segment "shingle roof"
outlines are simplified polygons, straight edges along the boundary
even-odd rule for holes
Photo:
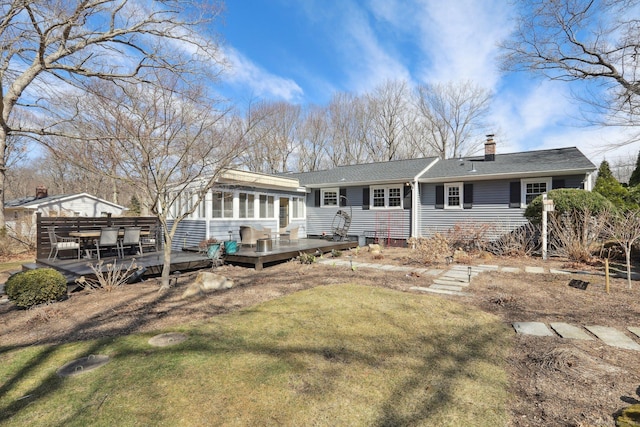
[[[439,161],[422,176],[420,180],[433,181],[452,178],[467,178],[477,176],[521,175],[532,174],[551,173],[555,174],[584,173],[593,171],[597,167],[576,147],[563,148],[503,154],[497,154],[494,161],[485,161],[484,156],[474,156],[462,159],[449,159]]]
[[[432,157],[430,158],[424,158],[354,165],[337,167],[333,169],[328,170],[300,173],[290,173],[285,175],[289,177],[297,178],[302,186],[312,187],[316,186],[337,185],[343,185],[347,184],[354,185],[365,183],[386,182],[395,182],[412,180],[421,173],[437,159]]]
[[[36,196],[23,197],[25,198],[11,200],[5,202],[5,207],[27,207],[30,205],[36,206],[57,200],[65,198],[71,195],[56,195],[54,196],[50,196],[39,198],[34,197]]]

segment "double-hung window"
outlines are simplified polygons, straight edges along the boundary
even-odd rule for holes
[[[239,193],[239,218],[255,218],[255,195],[248,193]]]
[[[449,183],[444,185],[444,196],[445,208],[462,208],[463,196],[463,183]]]
[[[523,205],[528,205],[538,196],[545,193],[551,189],[551,178],[536,178],[534,179],[525,179],[521,181],[522,190],[521,192]]]
[[[338,206],[338,200],[339,190],[336,188],[321,189],[321,202],[322,202],[321,206]]]
[[[274,218],[274,196],[264,195],[259,195],[259,218]]]
[[[370,194],[371,196],[370,204],[373,209],[396,208],[402,208],[403,201],[402,190],[402,186],[375,186],[371,188]]]
[[[229,192],[218,191],[214,191],[212,195],[212,218],[233,218],[233,193]]]
[[[305,202],[304,198],[300,197],[292,197],[290,202],[291,204],[291,215],[292,219],[303,219],[305,216],[305,212],[304,210],[305,206]]]

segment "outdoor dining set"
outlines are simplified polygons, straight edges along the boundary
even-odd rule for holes
[[[56,233],[55,227],[48,227],[48,234],[51,246],[48,259],[57,258],[60,251],[77,251],[77,258],[80,259],[83,252],[88,259],[96,257],[99,261],[105,252],[114,253],[116,257],[124,258],[125,251],[139,254],[143,254],[143,246],[155,246],[155,239],[150,234],[149,230],[144,230],[140,227],[103,227],[99,229],[69,232],[67,236],[61,236]]]

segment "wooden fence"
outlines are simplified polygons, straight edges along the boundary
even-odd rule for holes
[[[155,250],[160,250],[162,243],[162,236],[160,223],[156,217],[113,217],[110,215],[103,217],[44,217],[38,212],[36,220],[36,246],[36,259],[43,259],[48,257],[51,247],[48,232],[48,227],[55,227],[56,234],[63,237],[68,236],[70,232],[78,232],[96,230],[105,227],[140,227],[144,230],[149,232],[149,237],[155,240]]]

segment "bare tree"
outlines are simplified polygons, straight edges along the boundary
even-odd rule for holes
[[[634,244],[640,240],[640,213],[636,210],[627,210],[629,211],[619,212],[611,216],[607,224],[608,227],[607,232],[608,237],[617,242],[622,248],[625,254],[627,274],[628,288],[631,289],[631,254]]]
[[[375,161],[388,161],[400,159],[407,145],[407,130],[408,124],[411,120],[410,115],[412,113],[409,107],[409,93],[406,81],[386,81],[375,89],[368,97],[368,107],[370,108],[372,136],[368,141],[369,155]]]
[[[427,84],[419,85],[416,90],[416,104],[418,115],[424,129],[423,133],[426,137],[424,141],[426,145],[422,150],[425,155],[434,151],[443,159],[470,155],[477,151],[482,145],[485,139],[480,136],[485,134],[488,127],[487,118],[491,96],[489,91],[470,81],[452,82],[442,84]]]
[[[279,173],[289,170],[292,162],[292,156],[298,146],[296,135],[297,129],[300,125],[301,113],[301,107],[283,102],[261,102],[254,107],[253,114],[254,118],[261,118],[255,122],[248,136],[250,143],[244,157],[244,162],[252,171],[267,173]]]
[[[371,116],[365,99],[349,93],[338,92],[334,94],[327,108],[327,124],[330,130],[330,144],[326,147],[327,156],[333,166],[340,166],[364,163],[371,160],[366,148],[369,144],[371,123]]]
[[[142,205],[159,218],[164,234],[164,264],[162,274],[162,288],[168,287],[172,244],[179,223],[197,209],[222,172],[231,165],[236,156],[244,149],[243,129],[230,114],[231,109],[202,96],[207,92],[201,87],[186,87],[174,74],[155,70],[146,74],[146,80],[155,82],[149,85],[123,84],[118,86],[101,83],[95,85],[90,97],[86,95],[74,102],[85,111],[81,121],[74,121],[75,132],[82,133],[83,129],[89,129],[99,138],[87,144],[72,143],[54,148],[81,163],[88,170],[137,188]],[[106,159],[98,163],[93,159]]]
[[[23,0],[2,3],[0,24],[0,81],[2,90],[0,108],[0,229],[5,225],[3,204],[6,173],[6,152],[11,137],[23,135],[35,138],[59,131],[51,120],[49,100],[73,88],[79,91],[88,80],[99,80],[112,82],[141,81],[141,72],[155,68],[169,69],[177,73],[190,71],[195,61],[213,59],[211,70],[216,70],[217,45],[213,39],[204,37],[203,26],[216,17],[221,9],[221,4],[214,0],[194,3],[175,0],[142,3],[132,0],[89,0],[81,1],[49,0]],[[26,110],[34,111],[33,116],[38,118],[38,123],[20,122],[13,119],[17,113]]]
[[[301,126],[298,130],[298,138],[300,142],[300,149],[298,153],[298,171],[304,172],[321,170],[324,166],[328,166],[325,157],[327,147],[330,143],[329,138],[329,130],[327,124],[327,118],[326,109],[316,106],[311,106],[307,111]]]
[[[564,0],[525,0],[518,3],[521,12],[517,27],[512,36],[503,46],[505,50],[504,67],[509,70],[528,71],[541,74],[551,79],[566,81],[586,81],[595,83],[588,95],[579,97],[587,108],[606,115],[605,120],[589,118],[593,123],[620,126],[637,126],[640,112],[640,83],[638,79],[638,51],[640,47],[640,28],[637,17],[640,5],[639,0],[598,0],[586,1]],[[620,145],[637,141],[637,131],[635,136]]]

